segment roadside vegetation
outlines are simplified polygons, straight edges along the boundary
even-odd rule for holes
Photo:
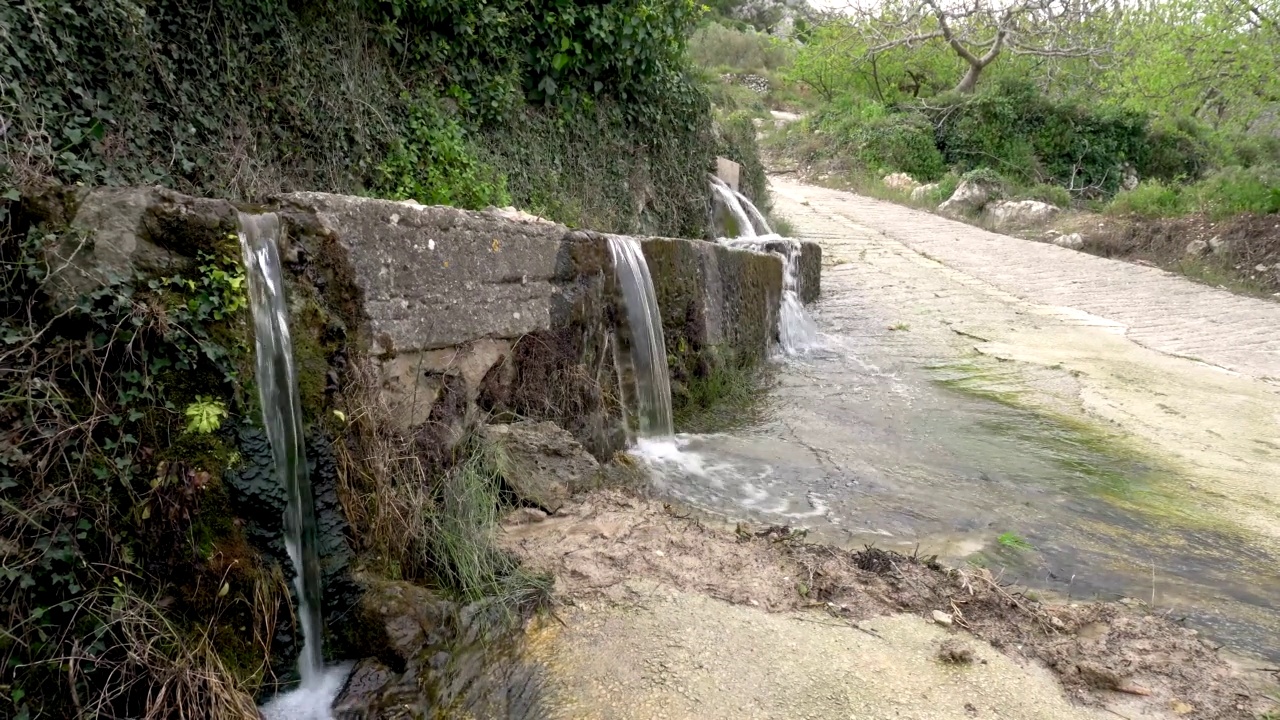
[[[1157,0],[1142,4],[903,0],[886,0],[763,28],[727,24],[700,30],[695,40],[706,45],[694,54],[725,84],[716,100],[723,109],[758,117],[765,132],[763,147],[775,171],[794,172],[808,180],[930,209],[947,200],[964,179],[979,180],[990,190],[987,202],[1034,200],[1060,209],[1033,227],[1000,228],[1044,240],[1050,227],[1062,234],[1081,233],[1085,251],[1148,261],[1201,278],[1231,278],[1234,289],[1251,283],[1272,294],[1280,290],[1280,236],[1274,222],[1250,221],[1251,234],[1236,231],[1243,218],[1276,218],[1280,204],[1280,2],[1235,3],[1224,0]],[[1167,238],[1135,248],[1130,236],[1145,234],[1156,220],[1170,227]],[[768,78],[767,90],[750,96],[736,79],[746,72]],[[952,214],[985,225],[983,201]],[[1234,238],[1204,253],[1192,242],[1203,230],[1203,240]],[[770,110],[801,114],[792,122],[772,122]],[[1198,227],[1196,235],[1176,243],[1179,228]]]

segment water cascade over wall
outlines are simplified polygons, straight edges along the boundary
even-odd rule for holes
[[[610,236],[608,240],[610,252],[621,289],[631,332],[631,353],[633,368],[636,411],[640,436],[658,438],[673,437],[674,428],[669,373],[660,312],[652,279],[639,242],[633,237]]]
[[[800,269],[801,245],[797,240],[783,237],[773,232],[762,214],[749,199],[731,188],[718,178],[711,176],[711,188],[723,207],[734,219],[739,231],[738,237],[719,239],[726,245],[763,252],[773,252],[781,255],[784,261],[784,283],[778,322],[779,347],[788,355],[796,355],[818,346],[817,327],[803,305],[800,284]]]
[[[285,544],[295,570],[295,588],[298,600],[297,616],[303,639],[298,659],[299,689],[272,702],[263,710],[268,717],[291,718],[328,718],[328,704],[336,690],[335,677],[325,674],[322,657],[321,574],[318,554],[315,506],[306,459],[301,404],[290,333],[288,307],[279,253],[281,232],[279,217],[273,213],[254,215],[239,214],[241,244],[247,272],[249,301],[254,325],[256,377],[262,411],[262,420],[271,448],[276,474],[286,489]]]

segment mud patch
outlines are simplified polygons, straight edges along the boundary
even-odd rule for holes
[[[740,525],[733,531],[707,525],[669,504],[606,490],[577,499],[545,521],[508,526],[499,541],[535,568],[555,573],[560,600],[571,603],[595,598],[624,603],[643,599],[633,593],[638,579],[772,612],[818,607],[851,624],[888,614],[911,613],[965,630],[1011,657],[1042,662],[1058,676],[1071,697],[1081,704],[1104,707],[1125,717],[1255,718],[1272,704],[1192,630],[1130,606],[1108,603],[1052,605],[1004,584],[985,569],[951,569],[929,559],[872,548],[854,552],[802,542],[802,535],[783,528],[752,529]]]

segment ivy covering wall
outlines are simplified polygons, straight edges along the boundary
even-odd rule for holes
[[[191,193],[257,200],[275,192],[301,189],[367,193],[470,206],[514,202],[571,223],[618,231],[648,228],[668,234],[702,234],[705,174],[713,152],[707,101],[685,75],[685,41],[701,9],[691,0],[619,0],[608,2],[489,0],[29,0],[0,6],[0,183],[6,196],[47,181],[90,185],[159,184]]]

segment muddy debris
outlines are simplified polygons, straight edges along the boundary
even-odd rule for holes
[[[1253,720],[1273,705],[1194,631],[1137,608],[1111,603],[1047,604],[1006,584],[984,568],[948,568],[931,559],[870,547],[856,551],[805,543],[793,528],[714,527],[671,505],[610,490],[579,496],[542,522],[505,526],[499,542],[535,569],[555,574],[557,599],[568,604],[588,601],[626,602],[636,598],[634,583],[641,580],[771,612],[816,609],[852,624],[886,614],[909,613],[930,621],[935,611],[950,617],[954,625],[1009,656],[1042,663],[1058,675],[1069,697],[1088,706],[1127,707],[1165,717],[1175,707],[1178,717]],[[976,656],[959,645],[939,650],[958,665]]]
[[[957,665],[969,665],[975,663],[975,654],[972,647],[960,640],[954,638],[944,641],[938,648],[937,659],[944,664]]]

